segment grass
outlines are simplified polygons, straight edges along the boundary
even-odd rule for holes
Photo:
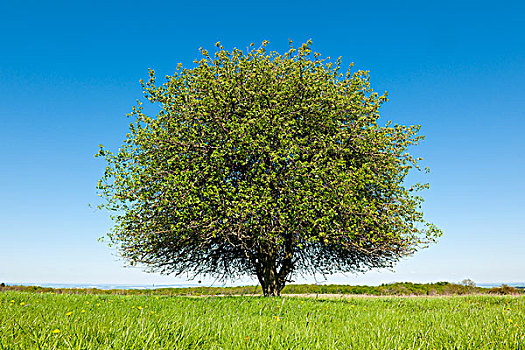
[[[0,294],[0,349],[313,349],[525,349],[525,298],[518,296],[466,296],[444,297],[354,297],[337,299],[237,297],[184,297],[33,293],[6,291]]]

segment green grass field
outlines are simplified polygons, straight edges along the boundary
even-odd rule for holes
[[[525,349],[525,298],[514,296],[396,297],[352,297],[330,300],[286,297],[274,298],[252,297],[184,297],[69,294],[42,294],[8,291],[0,293],[0,349],[457,349]]]

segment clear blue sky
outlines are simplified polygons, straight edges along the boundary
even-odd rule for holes
[[[414,150],[432,170],[427,178],[432,188],[424,194],[426,217],[445,231],[439,243],[401,262],[394,272],[374,272],[357,276],[332,276],[328,282],[347,283],[378,283],[396,281],[459,281],[468,277],[477,282],[524,281],[525,252],[525,187],[523,179],[525,168],[525,7],[521,1],[498,2],[418,1],[409,2],[229,1],[218,2],[126,1],[55,1],[4,1],[0,13],[0,118],[2,130],[0,148],[0,282],[17,283],[182,283],[187,280],[144,273],[136,269],[125,269],[113,250],[96,240],[112,227],[107,214],[87,206],[98,203],[95,188],[106,164],[93,156],[101,143],[115,150],[125,137],[129,121],[125,116],[141,93],[138,80],[147,77],[147,68],[155,68],[161,75],[172,74],[178,62],[191,67],[200,46],[211,49],[217,40],[227,48],[245,48],[252,42],[270,41],[270,50],[286,51],[289,38],[298,44],[312,38],[314,50],[334,58],[341,56],[345,65],[355,61],[356,68],[370,70],[374,89],[389,92],[390,101],[382,108],[383,119],[405,124],[420,123],[427,141]]]

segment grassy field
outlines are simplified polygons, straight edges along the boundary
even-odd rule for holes
[[[348,297],[339,299],[236,297],[180,297],[31,293],[8,291],[0,293],[0,349],[313,349],[525,349],[525,297],[518,296],[393,297]]]

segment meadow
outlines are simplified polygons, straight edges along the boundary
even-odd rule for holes
[[[485,295],[422,297],[368,297],[348,296],[331,299],[287,297],[270,298],[247,296],[211,297],[32,293],[13,291],[5,291],[0,294],[0,349],[525,349],[525,299],[521,296],[491,296]]]

